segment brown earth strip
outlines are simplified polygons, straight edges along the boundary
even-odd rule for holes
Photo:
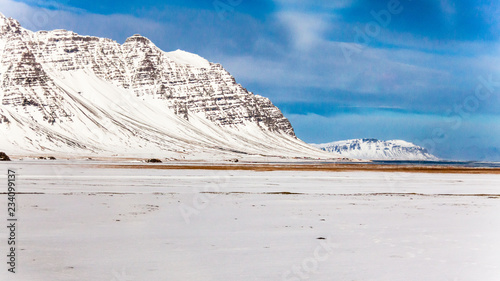
[[[120,169],[142,169],[189,170],[235,170],[258,171],[315,171],[336,172],[359,171],[386,172],[432,173],[446,173],[469,174],[500,174],[500,168],[484,168],[462,167],[425,166],[382,165],[372,164],[252,164],[230,165],[217,164],[213,165],[199,164],[201,165],[186,164],[188,165],[150,164],[98,164],[95,166],[99,168]]]

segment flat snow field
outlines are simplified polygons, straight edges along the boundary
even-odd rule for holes
[[[3,224],[0,228],[0,280],[52,281],[61,280],[215,280],[418,280],[435,281],[452,280],[500,280],[500,175],[484,174],[390,173],[386,172],[242,171],[127,169],[98,168],[77,162],[31,160],[0,163],[1,187],[0,202]],[[15,169],[17,187],[16,274],[9,273],[7,262],[7,172],[8,168]]]

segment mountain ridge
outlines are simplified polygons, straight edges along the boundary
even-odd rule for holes
[[[346,157],[370,160],[438,160],[438,158],[431,154],[424,148],[403,140],[391,140],[383,141],[376,139],[364,138],[366,139],[353,139],[320,144],[311,144],[313,146],[328,152],[332,152],[340,155]]]

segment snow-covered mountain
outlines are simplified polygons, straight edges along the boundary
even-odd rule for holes
[[[17,21],[0,15],[0,148],[8,153],[53,152],[85,154],[94,153],[108,155],[161,155],[167,157],[220,154],[235,155],[262,155],[324,157],[331,156],[297,139],[290,123],[268,99],[247,91],[219,64],[212,63],[196,55],[179,50],[172,52],[163,52],[148,39],[139,35],[134,35],[121,44],[109,39],[79,35],[71,31],[61,30],[32,32],[21,27]]]
[[[393,140],[383,141],[375,139],[354,139],[350,140],[347,140],[321,144],[311,144],[314,146],[323,150],[351,158],[374,160],[438,160],[438,158],[431,154],[424,148],[402,140]]]

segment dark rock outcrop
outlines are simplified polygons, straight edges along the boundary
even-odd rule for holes
[[[3,152],[0,152],[0,161],[11,161],[11,160],[7,154]]]

